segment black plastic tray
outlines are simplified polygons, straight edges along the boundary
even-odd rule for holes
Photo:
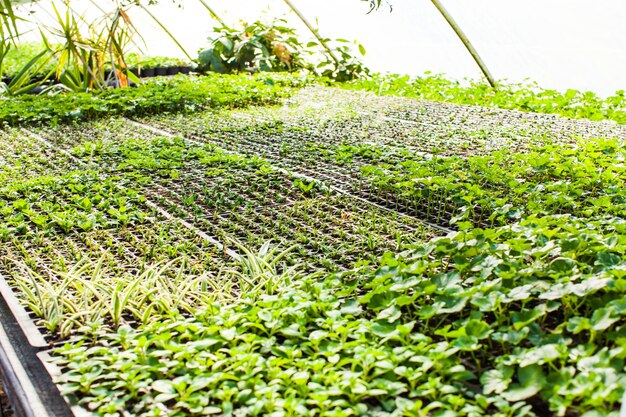
[[[49,346],[28,313],[16,298],[12,290],[0,275],[0,376],[4,385],[9,401],[17,417],[69,417],[86,415],[81,409],[76,408],[72,410],[61,394],[53,379],[54,366],[43,363],[49,357],[47,353]]]

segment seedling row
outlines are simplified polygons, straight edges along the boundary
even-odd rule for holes
[[[22,180],[34,178],[39,176],[54,175],[71,171],[76,168],[75,164],[68,158],[59,157],[54,150],[45,148],[37,141],[22,134],[18,131],[12,131],[10,132],[0,132],[0,183],[5,184],[18,180]]]
[[[550,116],[540,116],[454,106],[429,108],[428,103],[419,108],[399,101],[387,100],[386,106],[380,106],[373,111],[349,114],[343,119],[317,119],[304,111],[305,115],[292,114],[286,118],[284,109],[277,110],[275,119],[267,111],[256,113],[252,110],[229,115],[208,113],[182,118],[171,116],[150,119],[149,124],[174,135],[179,134],[200,142],[215,144],[223,148],[249,155],[261,155],[275,165],[318,179],[331,186],[383,206],[447,228],[452,227],[451,223],[461,218],[486,228],[494,224],[492,208],[473,204],[463,197],[458,198],[447,188],[446,183],[455,181],[454,176],[446,179],[419,178],[411,183],[409,189],[398,177],[378,174],[390,168],[392,172],[405,165],[416,166],[427,164],[434,158],[461,155],[467,158],[473,155],[488,155],[500,149],[528,150],[551,143],[559,143],[565,146],[575,146],[577,138],[594,135],[610,137],[620,134],[623,129],[607,124],[573,123]]]
[[[115,230],[103,230],[27,240],[15,240],[1,245],[2,258],[1,273],[18,289],[19,297],[32,313],[46,338],[51,341],[68,337],[82,326],[100,322],[115,329],[122,324],[131,325],[148,322],[156,317],[176,313],[191,313],[198,307],[208,302],[232,297],[237,285],[228,275],[228,270],[236,270],[236,266],[219,252],[175,222],[156,221],[146,225],[125,227]]]
[[[554,120],[529,117],[548,133],[539,136],[514,114],[441,106],[429,112],[430,104],[352,96],[336,117],[333,105],[260,110],[143,120],[144,127],[124,119],[31,132],[11,131],[26,150],[14,153],[34,174],[23,180],[8,168],[0,193],[0,273],[8,280],[52,346],[63,376],[57,379],[71,402],[102,414],[220,414],[357,415],[373,414],[545,415],[582,415],[597,406],[616,410],[615,381],[622,377],[623,358],[616,335],[623,331],[624,232],[626,148],[607,125],[586,129],[584,123],[562,134],[549,131]],[[606,139],[573,141],[572,132],[602,134]],[[460,230],[444,237],[421,220]],[[581,384],[602,393],[599,401],[580,390]],[[35,157],[38,147],[51,158],[48,162]],[[510,146],[526,153],[497,149]]]
[[[22,299],[51,341],[68,337],[81,326],[103,320],[106,326],[144,323],[172,311],[192,313],[196,307],[220,299],[237,296],[248,283],[239,279],[243,267],[240,259],[229,255],[235,253],[245,257],[244,248],[276,247],[275,253],[285,250],[275,272],[295,267],[303,271],[336,271],[374,260],[387,251],[398,251],[405,245],[430,239],[437,233],[419,221],[336,192],[321,182],[276,168],[263,159],[226,152],[212,145],[199,144],[180,138],[160,137],[147,131],[132,128],[126,121],[76,128],[66,128],[53,132],[23,132],[25,140],[51,152],[50,166],[59,168],[57,175],[12,182],[2,190],[2,208],[7,218],[2,228],[4,261],[0,272],[18,288]]]
[[[125,119],[38,132],[34,135],[23,134],[26,159],[38,147],[52,156],[45,162],[32,159],[47,176],[30,181],[16,181],[4,188],[2,206],[6,219],[1,229],[7,255],[3,271],[25,289],[28,283],[18,277],[29,276],[31,281],[63,283],[62,275],[88,264],[79,274],[89,274],[99,267],[92,262],[103,257],[109,277],[140,275],[148,263],[169,263],[162,275],[174,278],[175,266],[185,275],[198,277],[197,285],[221,284],[232,295],[240,291],[231,274],[225,281],[217,278],[224,271],[242,270],[228,253],[241,253],[241,248],[259,248],[269,241],[285,253],[278,271],[297,265],[309,271],[336,271],[374,260],[387,251],[398,251],[408,244],[429,240],[437,233],[418,219],[423,219],[449,228],[456,217],[486,226],[493,224],[492,207],[472,206],[445,183],[456,178],[426,180],[419,173],[425,165],[439,163],[430,156],[406,152],[386,145],[356,144],[365,136],[376,136],[375,130],[354,136],[358,122],[349,123],[350,128],[323,137],[324,127],[313,132],[304,122],[300,130],[292,119],[288,130],[268,122],[258,129],[250,126],[250,119],[241,116],[233,126],[206,125],[212,114],[190,119],[184,128],[165,118],[152,123],[173,133],[182,131],[187,137],[159,136],[153,128],[141,128]],[[154,254],[154,236],[146,232],[154,228],[176,236],[188,235],[201,246],[161,244],[160,254]],[[48,320],[48,330],[67,336],[80,320],[62,324]],[[192,228],[161,217],[165,211]],[[124,312],[129,320],[141,321],[138,312]],[[146,203],[146,198],[160,207],[161,213]],[[109,315],[112,325],[119,325],[120,318]],[[455,169],[449,158],[441,165]],[[35,298],[30,299],[31,308],[36,311]],[[210,237],[207,242],[196,231]],[[388,207],[379,208],[368,201]],[[91,302],[100,297],[94,293]],[[334,120],[327,125],[338,126]]]

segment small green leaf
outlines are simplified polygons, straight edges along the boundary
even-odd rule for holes
[[[475,320],[470,320],[465,327],[467,336],[472,336],[479,340],[487,338],[493,331],[487,323],[483,321]]]
[[[173,382],[169,380],[157,380],[152,383],[152,388],[156,391],[166,394],[171,394],[176,393],[176,391],[173,385]]]
[[[301,335],[300,328],[298,324],[294,323],[289,326],[281,329],[280,333],[286,336],[295,337],[300,337]]]
[[[341,314],[348,315],[352,315],[356,316],[360,314],[362,311],[362,309],[358,301],[354,299],[350,299],[343,304],[340,310]]]
[[[237,331],[235,327],[231,327],[229,328],[225,328],[220,330],[219,332],[222,337],[226,340],[228,341],[232,341],[235,337],[237,335]]]
[[[376,335],[380,337],[386,338],[391,337],[398,334],[398,331],[395,325],[384,322],[378,321],[371,326],[371,332]]]
[[[377,317],[378,320],[384,320],[386,319],[389,323],[393,323],[398,320],[401,316],[402,315],[401,310],[396,306],[394,305],[390,307],[381,311],[380,312]]]
[[[567,258],[560,257],[555,259],[550,263],[549,268],[549,272],[555,273],[559,275],[568,274],[576,267],[576,263],[574,260]]]

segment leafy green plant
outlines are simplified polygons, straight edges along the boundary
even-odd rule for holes
[[[5,54],[4,58],[1,62],[2,68],[2,76],[10,79],[19,73],[29,61],[46,49],[45,44],[37,42],[21,42],[21,41],[14,44],[9,44],[9,48],[5,50]],[[36,73],[33,75],[40,77],[44,77],[55,70],[55,62],[51,59],[44,68],[43,67],[41,72]]]
[[[51,235],[59,232],[68,233],[78,230],[86,231],[95,228],[112,228],[120,224],[141,223],[147,220],[148,215],[144,205],[145,199],[130,188],[125,188],[119,178],[101,178],[97,174],[86,172],[75,172],[57,177],[42,177],[22,182],[15,182],[0,188],[0,208],[5,216],[0,226],[3,231],[2,240],[9,240],[16,237],[36,235],[40,233]]]
[[[109,81],[113,81],[116,87],[128,87],[129,81],[138,82],[138,78],[128,70],[125,56],[129,45],[136,33],[133,25],[128,16],[126,8],[118,3],[114,12],[109,15],[105,15],[100,22],[93,23],[89,27],[90,34],[81,33],[81,23],[86,20],[81,16],[77,16],[68,2],[64,15],[60,12],[54,3],[53,8],[57,21],[55,27],[50,28],[51,34],[64,41],[59,47],[55,47],[42,32],[42,38],[57,61],[56,77],[65,89],[76,92],[83,91],[102,90],[107,88]],[[107,68],[111,69],[112,80],[107,80]]]
[[[41,86],[54,70],[49,69],[52,58],[46,49],[31,53],[33,54],[24,59],[19,59],[14,52],[17,48],[21,48],[22,45],[15,46],[13,40],[2,37],[0,37],[0,76],[4,76],[0,83],[0,96],[14,96],[30,92],[37,87]],[[32,80],[36,76],[40,76],[40,80]],[[4,78],[5,73],[9,76],[8,80]]]
[[[174,58],[162,56],[144,56],[137,54],[131,54],[126,55],[127,64],[129,68],[156,68],[160,67],[183,66],[191,66],[191,63],[183,59],[178,58]]]
[[[576,147],[553,145],[532,149],[530,153],[512,154],[507,151],[498,151],[485,156],[465,158],[436,158],[426,161],[408,161],[396,166],[363,166],[362,170],[375,186],[399,195],[417,210],[423,209],[428,217],[435,217],[436,221],[449,220],[453,222],[464,220],[483,225],[501,225],[529,214],[540,214],[567,213],[582,217],[596,218],[603,214],[620,215],[624,209],[623,183],[625,178],[620,162],[624,157],[624,146],[619,140],[604,140],[580,141]],[[448,219],[441,219],[441,206],[454,216]]]
[[[236,29],[225,26],[213,28],[218,35],[216,38],[209,38],[210,47],[200,52],[198,60],[201,69],[222,73],[228,73],[246,71],[250,72],[293,71],[306,67],[301,51],[302,47],[293,29],[286,26],[287,22],[283,19],[277,19],[268,24],[258,21],[248,24],[244,24],[242,29]]]
[[[40,71],[46,64],[39,62],[45,58],[47,52],[42,52],[30,61],[16,74],[12,77],[8,83],[0,82],[0,95],[13,96],[31,92],[37,87],[41,86],[45,82],[44,80],[36,81],[32,81],[32,76]]]
[[[173,264],[178,263],[179,259],[148,265],[136,272],[118,276],[105,264],[111,254],[106,254],[96,262],[84,257],[66,270],[58,269],[45,270],[45,274],[18,260],[8,260],[14,272],[12,276],[29,308],[42,319],[42,324],[52,333],[64,338],[72,334],[82,326],[100,323],[115,329],[132,319],[147,323],[159,317],[184,313],[193,313],[198,306],[206,305],[219,296],[215,289],[211,292],[207,292],[205,281],[212,278],[205,275],[195,276],[184,276],[181,268],[173,271]]]
[[[429,106],[373,106],[370,94],[349,95],[375,111],[420,114],[419,123],[396,124],[391,117],[372,120],[361,116],[353,100],[343,104],[347,111],[334,116],[336,107],[320,108],[313,88],[295,99],[310,102],[310,112],[296,106],[143,119],[173,134],[164,136],[122,118],[37,131],[53,151],[65,150],[72,155],[38,155],[62,171],[77,166],[94,171],[48,175],[24,182],[14,173],[0,190],[0,271],[22,290],[22,301],[47,320],[40,322],[66,341],[53,352],[63,372],[58,381],[70,401],[98,415],[128,414],[201,415],[554,416],[615,415],[626,379],[623,350],[625,273],[624,143],[617,139],[584,139],[528,133],[532,128],[467,131],[455,125],[427,124]],[[33,159],[33,138],[11,131],[0,139],[3,167]],[[439,223],[453,221],[456,231],[443,236],[417,218]],[[224,104],[265,83],[234,85]],[[338,90],[325,90],[326,97],[347,94]],[[494,139],[495,147],[476,145]],[[23,165],[28,171],[42,161]],[[252,102],[263,102],[255,91]]]
[[[340,82],[345,82],[368,76],[370,71],[365,65],[352,47],[351,42],[345,39],[330,39],[326,38],[324,41],[340,62],[336,62],[329,54],[323,54],[321,60],[315,64],[315,73],[321,76]],[[366,52],[365,48],[360,43],[354,42],[354,46],[358,49],[358,53],[362,56],[365,56]],[[312,41],[306,44],[308,48],[319,47],[318,42]]]
[[[228,73],[245,71],[250,72],[269,72],[306,70],[317,75],[341,81],[346,81],[368,74],[368,70],[352,51],[347,40],[341,39],[333,40],[321,38],[316,41],[311,41],[304,45],[300,42],[294,30],[287,26],[285,19],[277,19],[268,24],[258,21],[244,25],[242,30],[224,26],[213,28],[218,37],[209,39],[210,47],[200,52],[198,60],[200,70]],[[366,52],[362,45],[358,45],[359,51],[363,56]]]
[[[271,247],[271,241],[265,242],[259,249],[257,254],[235,240],[231,240],[228,244],[233,244],[242,254],[238,260],[238,262],[241,268],[241,272],[234,270],[227,272],[237,278],[238,286],[238,290],[241,296],[248,297],[277,293],[280,287],[288,285],[293,280],[299,279],[303,274],[297,269],[302,269],[302,265],[296,265],[286,269],[279,273],[283,259],[288,254],[294,250],[295,246],[283,250],[279,252],[279,246]]]

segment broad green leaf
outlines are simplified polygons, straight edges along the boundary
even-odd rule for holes
[[[512,315],[513,323],[513,327],[515,330],[519,330],[522,328],[535,321],[546,314],[546,305],[542,304],[532,309],[524,309],[519,312],[514,312]]]
[[[479,340],[487,338],[493,331],[487,323],[483,321],[477,320],[471,320],[465,325],[466,335],[474,337]]]
[[[549,271],[556,274],[560,275],[569,274],[576,267],[576,263],[574,260],[567,258],[560,257],[555,259],[550,263],[549,267]]]
[[[505,391],[500,394],[509,401],[514,402],[525,400],[537,394],[543,387],[546,381],[541,366],[537,365],[533,365],[526,367],[518,369],[518,384],[513,384]]]
[[[487,371],[480,376],[480,381],[483,386],[483,393],[486,395],[493,393],[499,394],[505,391],[511,383],[514,372],[513,366],[504,366],[503,367]]]
[[[617,317],[611,317],[611,310],[607,308],[602,308],[593,312],[591,319],[589,321],[591,328],[595,331],[599,331],[608,329],[612,325],[620,319]]]
[[[293,323],[293,324],[280,330],[280,333],[286,336],[295,337],[299,337],[301,336],[300,327],[298,323]]]
[[[526,367],[530,365],[542,365],[553,361],[556,359],[561,357],[561,354],[558,349],[558,346],[554,344],[549,344],[542,346],[528,349],[522,354],[520,354],[521,358],[518,365],[522,368]]]
[[[378,320],[386,320],[390,323],[394,323],[396,321],[401,317],[402,313],[400,309],[396,306],[394,305],[390,307],[381,311],[380,312],[377,317]]]
[[[353,299],[346,301],[342,306],[340,310],[342,314],[347,315],[354,315],[354,316],[358,315],[362,312],[362,308],[358,301],[354,299]]]
[[[461,336],[453,341],[451,345],[456,348],[460,349],[462,351],[474,351],[479,350],[482,346],[478,343],[478,339],[476,337],[468,336]]]
[[[597,254],[597,259],[596,264],[605,266],[609,267],[612,267],[621,263],[621,259],[618,255],[611,253],[605,252],[601,252]]]
[[[176,392],[172,381],[168,380],[157,380],[152,383],[152,388],[156,391],[166,394],[172,394]]]
[[[394,337],[392,336],[398,335],[398,330],[394,324],[390,324],[386,322],[377,321],[370,328],[372,333],[380,337],[387,338]]]

